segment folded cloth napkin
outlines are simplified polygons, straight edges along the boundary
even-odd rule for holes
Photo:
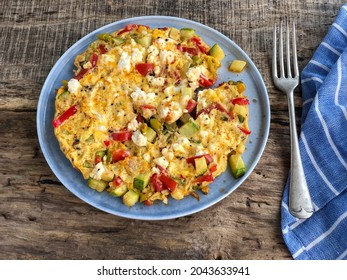
[[[306,177],[313,202],[315,212],[310,218],[299,220],[292,216],[288,210],[288,186],[289,178],[284,190],[282,205],[282,231],[285,242],[294,259],[347,259],[347,3],[341,9],[335,21],[309,63],[304,69],[301,78],[303,103],[302,126],[299,142]]]

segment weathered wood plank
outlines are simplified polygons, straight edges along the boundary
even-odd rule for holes
[[[280,209],[282,192],[289,170],[289,129],[286,97],[273,88],[271,79],[270,58],[272,26],[286,16],[296,20],[299,40],[299,61],[301,69],[305,66],[332,23],[343,1],[315,1],[311,0],[271,1],[267,0],[253,1],[203,1],[159,1],[147,0],[140,2],[133,0],[109,1],[78,1],[56,0],[40,1],[0,0],[0,32],[3,36],[0,45],[0,201],[0,259],[286,259],[291,258],[284,244],[280,229]],[[41,88],[50,70],[62,54],[77,40],[99,27],[121,19],[140,15],[172,15],[195,20],[218,30],[232,39],[248,53],[260,71],[267,86],[272,109],[270,137],[263,156],[251,176],[236,191],[219,203],[202,212],[189,216],[171,220],[146,222],[121,218],[104,213],[88,205],[69,192],[52,173],[42,155],[36,135],[35,112]],[[296,101],[297,111],[300,115],[301,98],[298,90]]]

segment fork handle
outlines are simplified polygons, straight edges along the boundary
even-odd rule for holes
[[[290,175],[289,202],[289,210],[293,216],[302,219],[308,218],[312,215],[314,211],[308,187],[306,180],[301,158],[300,153],[297,133],[295,116],[294,97],[293,90],[287,94],[288,102],[289,117],[290,127],[291,149],[291,168]]]

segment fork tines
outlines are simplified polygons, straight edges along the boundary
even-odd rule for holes
[[[279,74],[277,67],[277,32],[276,23],[273,32],[273,49],[272,66],[273,78],[277,77],[283,78],[287,77],[288,78],[298,78],[299,74],[297,58],[296,41],[295,23],[293,21],[292,28],[292,38],[290,43],[290,29],[288,21],[286,23],[286,72],[285,69],[284,55],[283,42],[283,32],[282,21],[280,24],[279,43],[278,41],[279,47]],[[294,72],[293,74],[290,67],[293,63]],[[291,57],[290,53],[292,53],[292,64],[291,63]],[[294,76],[291,75],[294,74]]]

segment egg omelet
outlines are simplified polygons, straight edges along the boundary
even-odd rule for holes
[[[217,71],[224,56],[223,50],[216,44],[210,48],[192,29],[158,28],[151,29],[146,26],[131,24],[122,29],[110,34],[99,34],[96,41],[89,45],[86,50],[75,58],[76,75],[57,90],[55,106],[54,131],[63,152],[75,168],[79,170],[87,181],[88,186],[99,192],[106,191],[111,195],[121,198],[126,205],[131,206],[138,202],[151,206],[156,199],[168,204],[168,197],[179,200],[191,194],[199,199],[198,190],[205,194],[209,193],[209,184],[226,169],[229,160],[233,173],[237,177],[244,173],[244,167],[241,156],[245,149],[245,143],[250,132],[248,125],[248,99],[244,94],[246,87],[242,82],[225,82],[212,89],[217,79]]]

